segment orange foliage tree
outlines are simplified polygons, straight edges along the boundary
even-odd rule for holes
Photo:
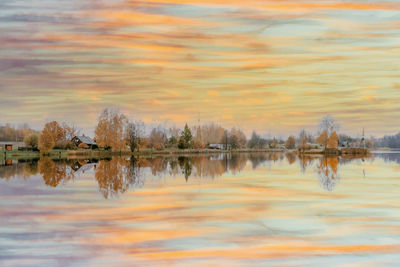
[[[125,115],[121,114],[117,111],[110,110],[106,108],[102,112],[99,118],[98,124],[95,130],[95,137],[96,141],[100,147],[111,148],[115,151],[124,149],[126,146],[126,130],[128,123],[128,121]]]
[[[329,139],[328,142],[327,146],[330,148],[337,148],[338,146],[338,140],[339,138],[336,132],[334,130],[331,134]]]
[[[296,142],[294,137],[293,136],[289,136],[285,144],[285,147],[288,149],[294,149],[296,145]]]
[[[317,142],[323,146],[324,146],[324,149],[326,149],[328,145],[329,137],[328,132],[329,131],[325,130],[324,131],[323,130],[317,139]]]
[[[63,128],[55,121],[46,124],[40,136],[38,146],[41,153],[48,154],[54,147],[57,141],[63,140],[65,136],[65,132]]]

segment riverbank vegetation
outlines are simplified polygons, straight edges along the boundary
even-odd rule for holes
[[[89,154],[164,154],[197,153],[244,151],[270,151],[286,149],[296,150],[300,153],[324,153],[342,148],[372,148],[375,144],[396,145],[400,135],[393,137],[385,137],[380,139],[360,137],[356,138],[339,132],[339,123],[330,115],[324,116],[319,122],[316,133],[301,128],[298,135],[291,135],[286,139],[275,137],[266,137],[253,130],[249,140],[242,130],[236,127],[227,129],[213,122],[195,125],[185,124],[182,130],[174,126],[168,127],[160,125],[156,126],[150,126],[141,121],[130,120],[127,116],[114,109],[104,109],[100,115],[94,133],[94,139],[89,138],[93,143],[89,145],[83,142],[77,143],[72,140],[80,134],[80,130],[73,124],[62,122],[53,121],[46,123],[42,131],[38,132],[29,128],[26,124],[16,130],[9,125],[0,127],[0,138],[5,141],[12,140],[13,133],[16,140],[23,140],[25,144],[25,149],[19,148],[18,154],[32,154],[39,153],[44,155],[55,154],[78,154],[82,155]],[[6,152],[11,156],[17,153]],[[0,156],[4,156],[2,152]]]

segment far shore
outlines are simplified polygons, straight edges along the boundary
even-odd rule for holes
[[[209,154],[232,153],[253,153],[257,152],[272,153],[281,153],[289,150],[283,149],[244,149],[230,150],[208,149],[166,149],[162,150],[148,149],[142,149],[138,151],[132,152],[128,150],[119,151],[103,150],[88,150],[52,150],[48,155],[43,155],[39,152],[31,151],[0,151],[0,158],[13,159],[31,159],[38,158],[42,156],[48,156],[52,158],[86,157],[95,158],[99,158],[115,156],[141,156],[164,155],[178,155],[201,154]]]
[[[160,155],[182,155],[205,154],[213,154],[228,153],[232,154],[239,153],[292,153],[300,155],[325,155],[329,156],[362,155],[369,155],[370,149],[356,148],[328,149],[325,151],[322,149],[312,149],[303,151],[296,149],[287,149],[283,148],[275,149],[267,148],[269,149],[239,149],[231,150],[209,149],[169,149],[159,150],[146,148],[138,151],[132,152],[128,150],[119,151],[103,150],[91,150],[87,149],[83,150],[52,150],[49,154],[45,155],[40,154],[38,151],[0,151],[0,159],[33,159],[45,156],[62,159],[67,158],[106,158],[114,156],[136,156],[138,157],[143,156],[148,157]]]

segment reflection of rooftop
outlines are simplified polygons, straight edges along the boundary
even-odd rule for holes
[[[94,168],[95,164],[96,163],[90,163],[86,164],[82,166],[76,170],[75,169],[75,174],[82,174]]]

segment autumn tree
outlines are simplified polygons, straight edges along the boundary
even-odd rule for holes
[[[59,126],[63,129],[64,133],[64,137],[56,141],[55,148],[62,149],[72,149],[76,147],[75,143],[73,141],[72,143],[72,138],[77,135],[79,135],[80,131],[74,124],[64,122]]]
[[[228,142],[231,146],[232,149],[236,149],[245,147],[247,140],[245,135],[240,129],[236,128],[232,128],[228,136]]]
[[[317,140],[317,142],[323,146],[325,150],[328,146],[328,144],[331,134],[339,129],[339,125],[335,119],[330,115],[325,115],[320,121],[318,127],[319,132],[319,136]],[[336,133],[335,133],[337,138],[338,138]]]
[[[153,128],[153,129],[150,134],[149,139],[151,147],[157,149],[157,150],[161,150],[165,148],[165,145],[167,141],[167,138],[165,132],[160,128],[162,127],[156,127],[158,128]]]
[[[208,123],[201,126],[201,138],[202,142],[206,145],[213,144],[226,143],[223,140],[225,136],[225,129],[219,125],[212,122]]]
[[[192,147],[195,149],[201,149],[205,147],[205,145],[202,138],[201,130],[201,126],[194,126],[191,130],[192,134],[193,132],[192,141]]]
[[[317,139],[317,142],[325,148],[323,149],[326,149],[328,145],[329,137],[328,131],[327,130],[323,130],[325,131],[321,132]]]
[[[285,143],[285,147],[288,149],[294,149],[296,145],[296,142],[294,137],[293,136],[289,136],[286,142]]]
[[[338,142],[339,138],[336,132],[334,131],[333,131],[330,136],[328,142],[327,146],[329,147],[327,148],[337,148],[338,146]]]
[[[39,138],[37,134],[31,133],[33,134],[30,134],[26,136],[25,135],[24,141],[25,145],[30,148],[33,149],[38,147]]]
[[[144,123],[140,121],[138,121],[133,123],[133,122],[128,124],[126,136],[127,140],[127,143],[133,153],[137,148],[138,150],[140,143],[141,145],[141,140],[144,135]]]
[[[128,123],[126,116],[120,113],[116,110],[110,110],[106,108],[102,112],[99,118],[99,122],[95,130],[95,137],[96,141],[100,147],[107,148],[111,148],[115,151],[121,150],[126,147],[126,130]]]
[[[38,144],[39,149],[41,153],[47,154],[53,149],[57,142],[64,139],[65,137],[65,132],[63,128],[55,121],[46,124],[40,136]]]

